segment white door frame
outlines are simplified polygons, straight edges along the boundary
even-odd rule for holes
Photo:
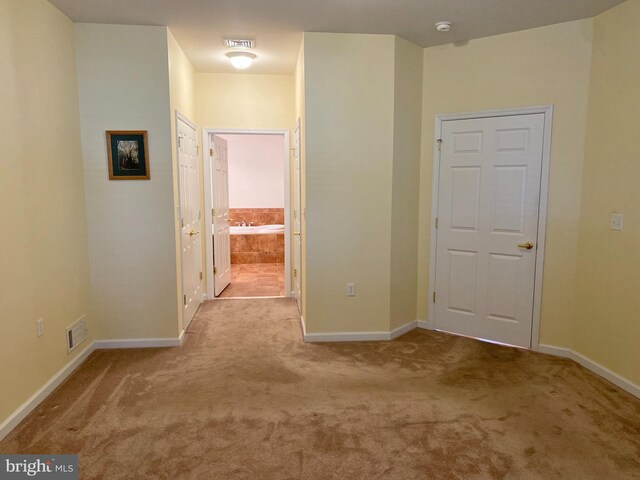
[[[209,299],[215,299],[213,280],[213,252],[212,227],[210,219],[212,206],[211,201],[212,186],[211,181],[211,164],[209,150],[212,146],[209,141],[209,135],[221,134],[282,135],[283,139],[284,210],[285,236],[285,297],[292,297],[291,272],[291,232],[290,217],[291,201],[290,194],[291,175],[290,168],[291,164],[290,159],[289,130],[245,129],[228,129],[202,128],[203,140],[203,149],[204,195],[206,262],[207,294]]]
[[[544,257],[545,249],[547,214],[552,125],[553,115],[553,105],[538,106],[499,110],[441,115],[436,115],[433,158],[430,239],[429,266],[428,319],[427,325],[429,329],[435,329],[435,305],[432,300],[434,292],[436,276],[437,231],[435,221],[438,214],[439,184],[441,150],[437,140],[441,138],[443,121],[538,114],[544,114],[544,123],[543,146],[538,228],[534,291],[534,296],[531,341],[531,349],[535,351],[539,350],[539,339]]]
[[[294,135],[294,159],[297,154],[297,160],[294,160],[294,164],[292,172],[292,182],[298,190],[298,197],[296,200],[294,191],[294,210],[297,209],[299,218],[297,220],[300,226],[300,232],[297,234],[300,238],[300,250],[296,252],[296,258],[292,268],[294,269],[299,266],[296,279],[300,286],[300,291],[295,291],[295,280],[292,281],[292,296],[296,299],[298,307],[300,313],[302,313],[302,227],[302,183],[301,140],[301,118],[298,117],[293,131]],[[295,161],[298,165],[298,173],[296,174]],[[292,243],[294,243],[294,237],[292,237]]]
[[[175,124],[176,146],[176,158],[178,162],[176,166],[177,172],[177,191],[178,195],[177,220],[176,224],[179,231],[180,267],[181,279],[180,306],[182,312],[180,316],[182,323],[181,327],[183,331],[187,328],[191,320],[185,322],[184,313],[184,305],[182,299],[185,293],[183,247],[182,240],[182,232],[180,226],[180,222],[182,218],[182,204],[181,202],[179,158],[180,152],[179,139],[178,122],[182,121],[195,130],[195,138],[197,142],[197,125],[176,109],[175,112]],[[206,300],[206,292],[202,296],[199,300],[199,304]],[[198,148],[198,144],[196,142],[196,153]]]

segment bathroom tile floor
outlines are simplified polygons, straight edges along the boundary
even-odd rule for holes
[[[285,292],[284,279],[284,263],[259,263],[257,264],[232,264],[231,269],[232,277],[230,285],[217,298],[244,297],[277,296],[284,296]]]

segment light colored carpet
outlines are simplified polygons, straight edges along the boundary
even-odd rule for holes
[[[417,329],[392,342],[336,344],[302,344],[295,305],[287,299],[258,300],[222,300],[205,304],[194,320],[182,348],[98,351],[0,445],[2,453],[79,453],[81,479],[466,479],[640,479],[640,401],[567,360]]]

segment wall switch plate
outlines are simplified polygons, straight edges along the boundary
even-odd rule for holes
[[[347,296],[352,296],[350,297],[356,296],[355,285],[354,283],[347,283],[347,285],[346,292]]]
[[[36,321],[37,327],[37,336],[39,337],[43,336],[44,332],[44,326],[43,319],[39,319]]]
[[[619,231],[623,231],[624,218],[623,214],[612,214],[611,217],[611,227],[610,225],[611,230]]]

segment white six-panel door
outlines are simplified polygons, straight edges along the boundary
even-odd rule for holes
[[[198,172],[196,129],[178,116],[177,121],[177,138],[180,201],[181,231],[181,252],[183,296],[183,328],[187,328],[202,300],[202,258],[200,224],[201,213],[200,208],[200,184]]]
[[[537,238],[544,129],[544,113],[475,119],[443,121],[438,196],[435,303],[435,327],[440,330],[526,347],[531,345]]]
[[[213,195],[212,207],[214,211],[213,222],[214,275],[214,292],[217,297],[231,282],[230,230],[229,225],[229,192],[228,169],[228,154],[227,141],[214,134],[213,139],[212,177]]]
[[[301,258],[302,254],[301,233],[301,218],[302,214],[301,209],[301,151],[300,153],[301,144],[300,122],[299,118],[294,131],[294,170],[293,189],[294,193],[293,204],[293,232],[294,276],[293,280],[294,288],[294,295],[298,305],[299,311],[301,311]]]

